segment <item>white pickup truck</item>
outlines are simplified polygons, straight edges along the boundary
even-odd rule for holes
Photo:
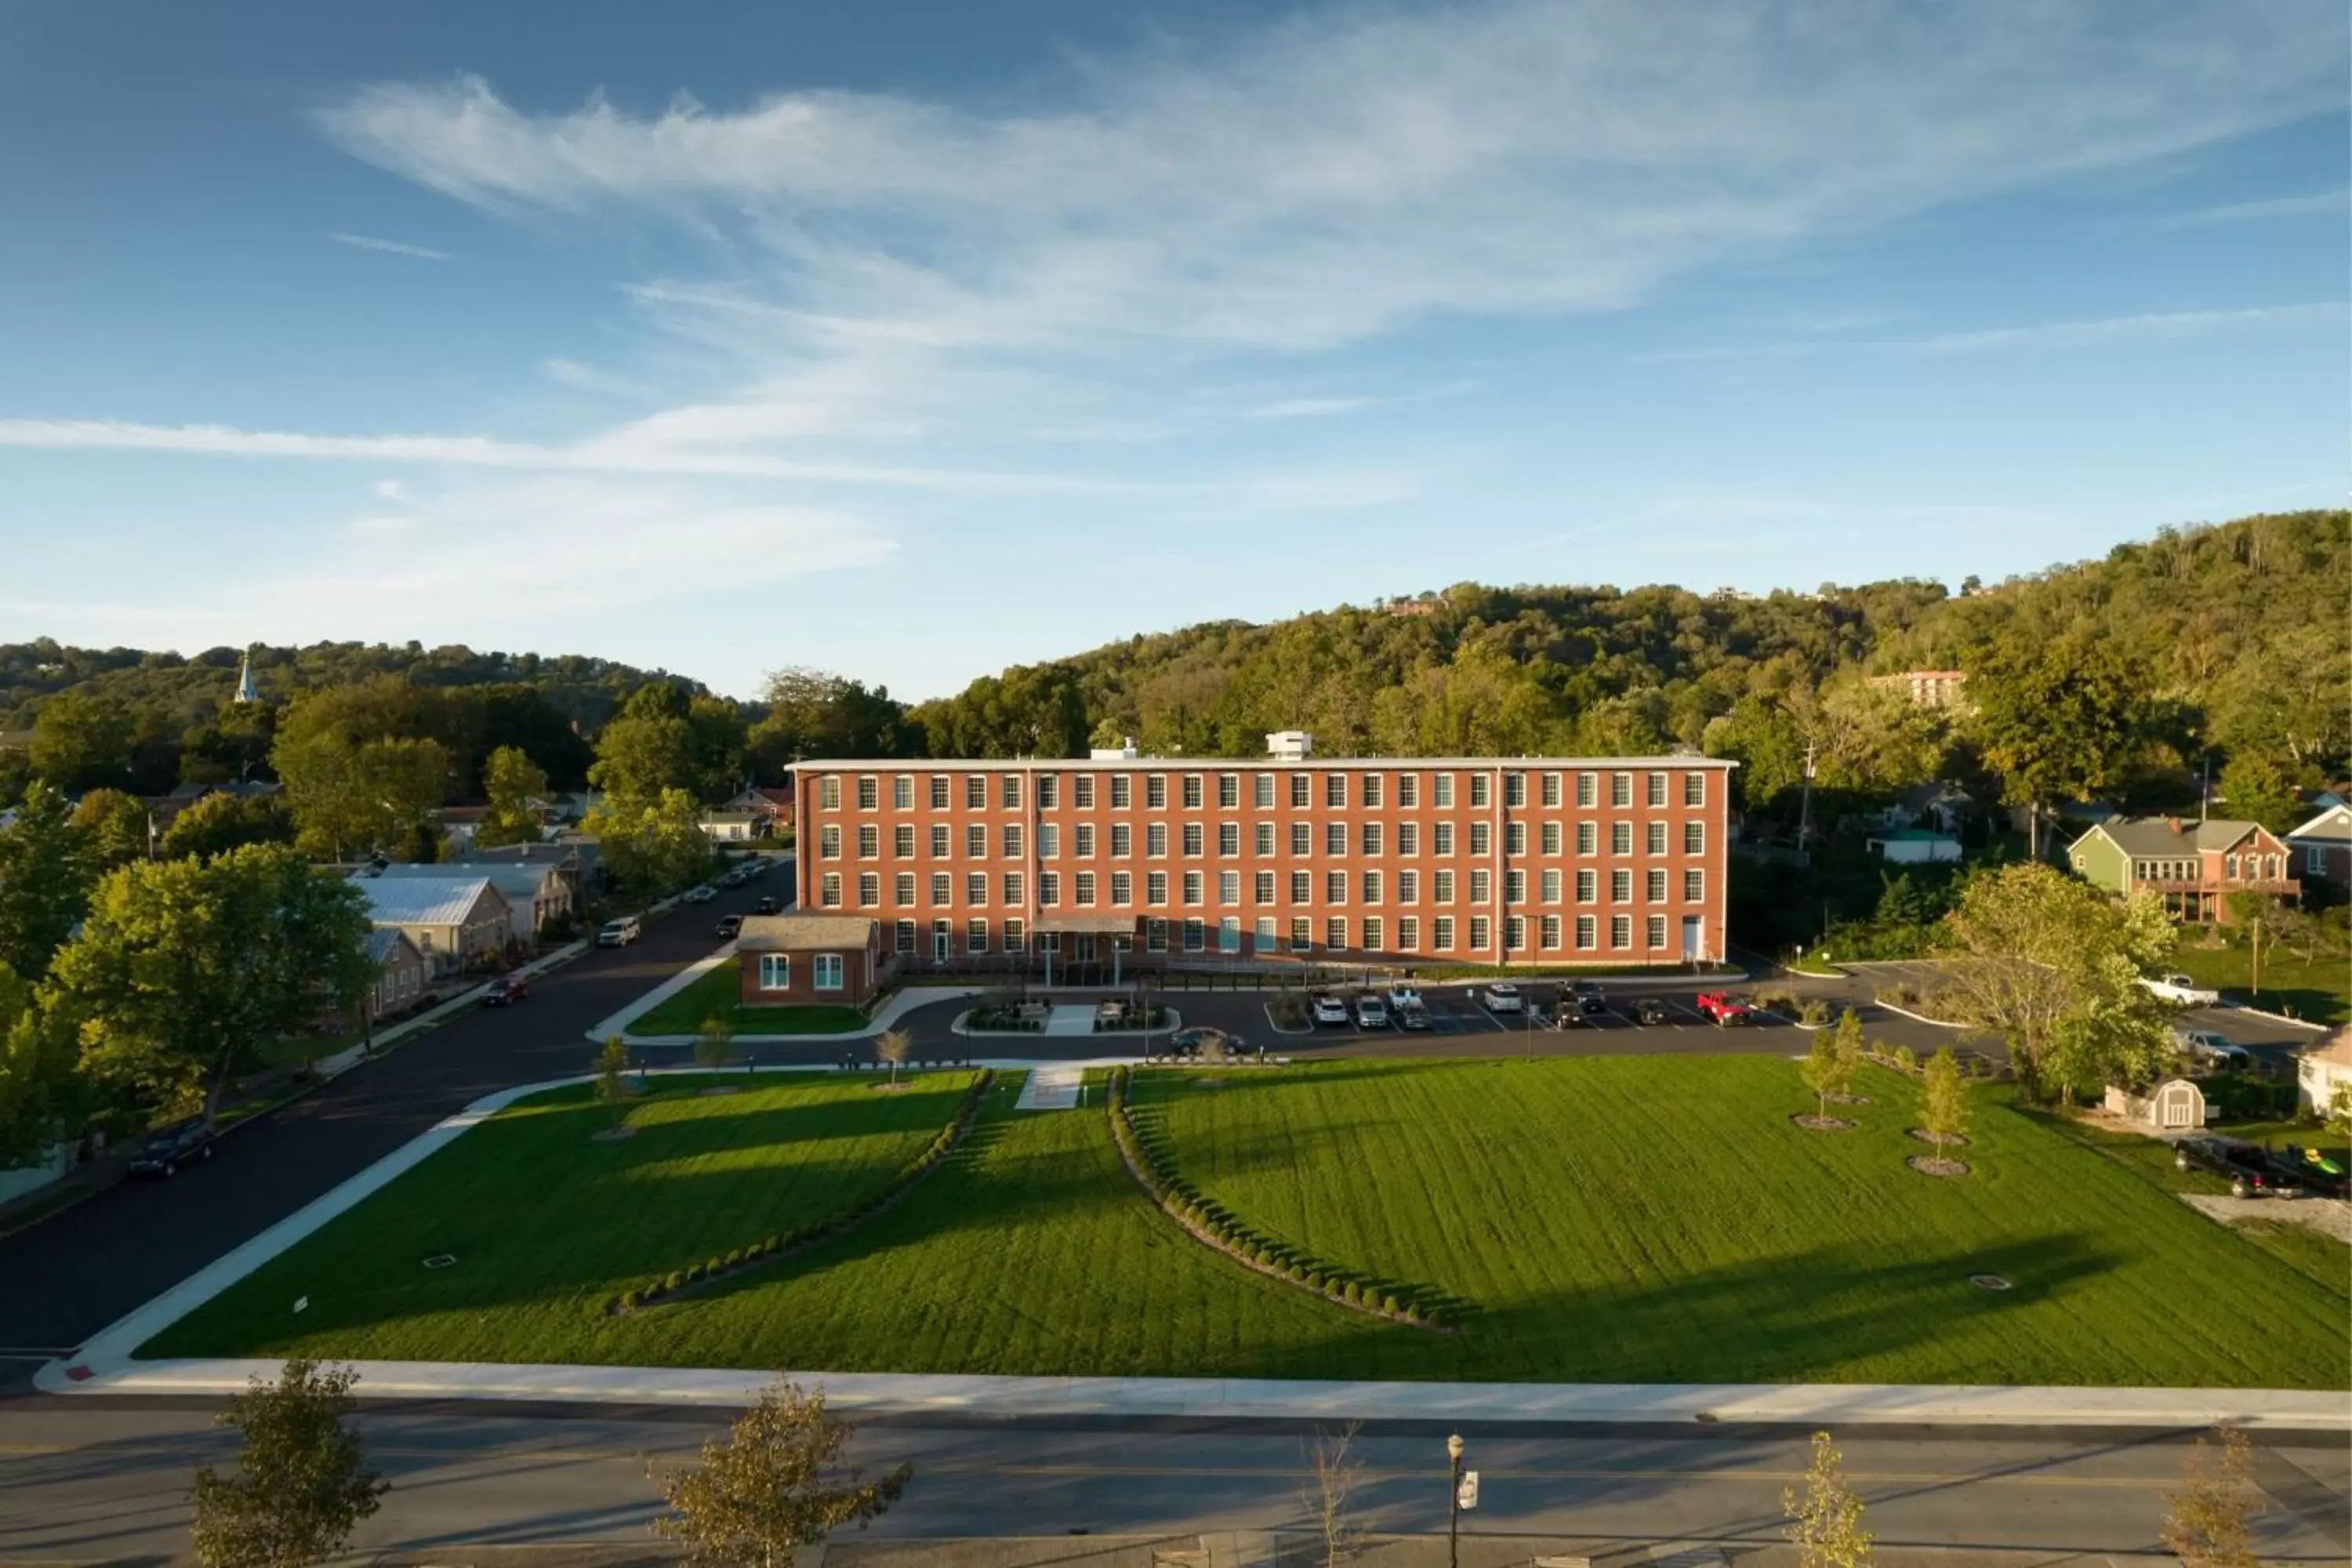
[[[2196,986],[2190,976],[2185,973],[2174,973],[2157,977],[2141,976],[2138,983],[2159,998],[2183,1005],[2195,1006],[2210,1006],[2219,1003],[2219,991]]]

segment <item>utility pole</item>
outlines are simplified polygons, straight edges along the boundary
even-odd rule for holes
[[[2210,754],[2209,751],[2202,759],[2202,771],[2199,821],[2201,826],[2207,820],[2210,788]]]
[[[1801,821],[1798,837],[1798,847],[1801,852],[1806,849],[1810,837],[1810,803],[1815,770],[1816,742],[1808,738],[1805,749],[1802,774],[1802,786],[1801,801]]]

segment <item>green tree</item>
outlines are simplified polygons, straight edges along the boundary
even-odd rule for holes
[[[181,738],[179,773],[184,782],[210,784],[244,783],[272,776],[268,764],[279,709],[268,702],[239,703],[221,703],[214,717],[185,731]]]
[[[74,1042],[40,1005],[35,987],[0,965],[0,1168],[34,1163],[62,1135],[69,1131],[71,1118],[83,1108],[82,1086],[74,1070]]]
[[[2031,848],[2039,856],[2039,816],[2045,804],[2068,797],[2087,798],[2106,789],[2118,778],[2143,738],[2147,701],[2139,683],[2105,639],[2089,632],[2073,632],[2044,643],[2005,639],[1982,646],[1969,657],[1968,692],[1985,763],[2002,780],[2004,799],[2029,808]]]
[[[707,874],[712,860],[711,844],[700,826],[700,808],[686,790],[671,788],[649,802],[608,795],[583,824],[586,831],[598,838],[604,864],[623,887],[640,897],[658,896],[698,881]]]
[[[94,861],[101,868],[110,868],[149,855],[152,816],[144,802],[119,789],[103,788],[88,791],[78,804],[69,821],[83,835]]]
[[[2256,822],[2274,833],[2284,834],[2298,825],[2305,815],[2301,797],[2288,775],[2273,757],[2259,751],[2242,751],[2232,755],[2221,773],[2217,788],[2229,817]]]
[[[1874,1538],[1864,1527],[1864,1505],[1844,1478],[1840,1453],[1828,1432],[1816,1432],[1811,1438],[1811,1457],[1804,1490],[1784,1489],[1783,1510],[1790,1521],[1788,1536],[1800,1553],[1800,1568],[1869,1568],[1874,1561]]]
[[[32,772],[56,788],[70,794],[105,785],[120,786],[129,782],[134,735],[134,717],[120,704],[104,697],[68,690],[44,701],[34,722],[29,752]]]
[[[912,1037],[904,1029],[885,1030],[876,1038],[875,1047],[877,1058],[889,1067],[889,1086],[895,1089],[897,1069],[908,1058],[913,1047]]]
[[[2184,1468],[2181,1487],[2166,1494],[2167,1510],[2159,1536],[2184,1568],[2258,1568],[2259,1558],[2252,1541],[2250,1521],[2260,1506],[2261,1493],[2253,1479],[2251,1446],[2243,1432],[2229,1423],[2215,1427],[2211,1441],[2198,1439]]]
[[[213,857],[247,844],[293,842],[294,826],[285,805],[274,795],[240,796],[225,792],[207,795],[176,815],[162,837],[162,850],[168,858]]]
[[[871,688],[836,674],[803,668],[787,668],[769,675],[763,699],[764,714],[750,731],[749,745],[762,777],[777,778],[794,759],[889,757],[920,754],[919,731],[909,724],[904,705],[890,699],[885,688]]]
[[[635,809],[673,789],[692,791],[697,782],[697,739],[685,694],[670,683],[655,683],[640,688],[595,739],[596,760],[588,773],[591,784],[617,806]]]
[[[201,1094],[206,1119],[216,1113],[221,1089],[259,1047],[304,1028],[321,1010],[355,1011],[374,979],[364,951],[369,924],[361,894],[346,881],[317,875],[295,852],[282,846],[247,846],[209,860],[137,861],[109,874],[98,886],[82,930],[58,953],[46,994],[77,1030],[82,1070],[97,1080],[137,1092],[152,1104],[171,1105]]]
[[[871,1482],[840,1465],[855,1428],[825,1409],[823,1393],[808,1394],[779,1378],[724,1437],[705,1443],[698,1465],[667,1473],[653,1472],[670,1511],[654,1521],[656,1533],[684,1543],[688,1562],[700,1568],[783,1568],[799,1548],[822,1542],[831,1531],[851,1524],[863,1528],[896,1502],[912,1471],[905,1464]]]
[[[697,1063],[715,1072],[722,1070],[734,1055],[735,1030],[724,1012],[713,1012],[708,1016],[698,1028],[693,1049]]]
[[[296,844],[308,855],[341,861],[372,850],[413,851],[430,839],[434,815],[444,799],[450,767],[446,751],[432,740],[388,739],[354,742],[343,733],[297,722],[304,710],[299,705],[281,730],[273,758],[297,831]]]
[[[255,1375],[246,1394],[234,1399],[215,1422],[238,1431],[243,1444],[235,1474],[223,1478],[209,1465],[197,1470],[193,1489],[194,1553],[202,1568],[298,1568],[341,1554],[357,1523],[375,1513],[390,1483],[365,1467],[362,1441],[349,1421],[358,1408],[350,1393],[358,1377],[355,1370],[298,1357],[288,1361],[275,1384]]]
[[[541,811],[537,804],[550,797],[549,775],[518,747],[503,746],[491,752],[483,770],[488,808],[477,830],[475,843],[486,847],[539,841],[541,837]]]
[[[2336,1083],[2323,1114],[2323,1131],[2338,1142],[2352,1143],[2352,1083]]]
[[[72,827],[64,797],[45,784],[36,783],[27,790],[15,823],[0,829],[0,964],[32,981],[48,973],[53,955],[82,918],[95,872],[81,835]]]
[[[1968,1118],[1967,1094],[1968,1083],[1949,1047],[1940,1047],[1923,1068],[1921,1096],[1922,1130],[1928,1134],[1941,1157],[1946,1145],[1965,1135]]]
[[[606,1037],[595,1060],[596,1092],[600,1100],[617,1109],[624,1103],[627,1093],[625,1077],[630,1065],[627,1048],[620,1036]]]
[[[1817,1094],[1820,1117],[1826,1121],[1828,1101],[1831,1095],[1841,1091],[1844,1078],[1844,1068],[1839,1058],[1832,1035],[1830,1031],[1815,1030],[1812,1035],[1808,1053],[1801,1065],[1801,1072],[1808,1088]]]
[[[2178,933],[2158,900],[2146,894],[2119,901],[2046,865],[2027,861],[1970,877],[1944,924],[1944,942],[1951,955],[1943,996],[1962,1020],[2002,1035],[2022,1082],[2035,1094],[2095,1087],[2108,1078],[2143,1083],[2162,1067],[2171,1052],[2170,1034],[2160,1005],[2137,981],[2167,962]]]

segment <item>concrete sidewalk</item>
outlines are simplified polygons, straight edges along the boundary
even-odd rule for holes
[[[735,955],[737,946],[730,941],[705,958],[689,964],[587,1031],[587,1038],[597,1044],[616,1034],[632,1046],[681,1047],[693,1045],[698,1037],[691,1034],[629,1035],[629,1026]],[[735,1036],[737,1045],[805,1045],[869,1038],[889,1029],[906,1014],[937,1003],[981,994],[976,986],[906,986],[892,994],[865,1024],[855,1029],[825,1034],[762,1034],[747,1032]]]

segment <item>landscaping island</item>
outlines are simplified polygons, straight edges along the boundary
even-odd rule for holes
[[[871,1201],[953,1121],[971,1073],[918,1072],[904,1093],[875,1094],[868,1075],[770,1075],[725,1096],[683,1076],[616,1110],[568,1089],[505,1110],[142,1347],[142,1356],[273,1355],[941,1373],[1595,1382],[1846,1382],[2345,1387],[2345,1287],[2194,1213],[2148,1172],[1985,1085],[1974,1090],[1964,1178],[1916,1175],[1917,1089],[1897,1073],[1866,1068],[1851,1131],[1825,1138],[1790,1124],[1816,1103],[1790,1062],[1747,1057],[1422,1062],[1355,1060],[1237,1073],[1145,1068],[1130,1075],[1131,1110],[1168,1169],[1236,1218],[1249,1237],[1443,1310],[1446,1332],[1369,1315],[1212,1248],[1153,1203],[1116,1148],[1101,1093],[1076,1110],[1015,1111],[1020,1074],[999,1075],[969,1136],[894,1205]],[[652,1276],[860,1209],[872,1215],[817,1244],[642,1310],[611,1313],[614,1294]],[[607,1143],[592,1136],[625,1114],[636,1135]],[[2263,1302],[2261,1332],[2246,1331],[2246,1301]]]

